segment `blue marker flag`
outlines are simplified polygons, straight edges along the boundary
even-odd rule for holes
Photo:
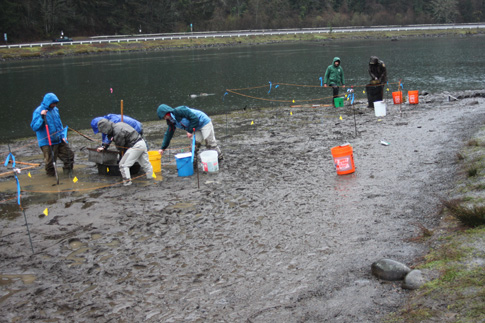
[[[270,86],[268,93],[268,95],[271,91],[272,86],[272,82],[269,82]]]
[[[225,92],[223,96],[223,103],[224,101],[225,96],[229,93],[227,92]]]
[[[353,88],[348,88],[347,91],[349,93],[348,96],[350,100],[352,105],[353,105],[355,98],[355,94]]]
[[[320,86],[323,86],[323,81],[322,77],[319,77],[320,82]]]
[[[14,169],[16,164],[14,155],[11,153],[10,152],[7,156],[4,166],[7,166],[9,162],[10,158],[12,158],[12,160],[13,166],[12,166]]]
[[[18,197],[17,198],[17,202],[20,207],[21,203],[21,191],[19,181],[17,176],[15,173],[15,177],[17,185],[17,193]]]
[[[64,138],[66,143],[68,143],[67,136],[68,130],[68,126],[67,126],[63,129],[62,134],[62,138]]]
[[[20,201],[21,191],[19,181],[15,169],[14,171],[14,175],[16,180],[17,186],[17,195],[18,195],[17,199],[18,205],[20,205]],[[12,167],[15,168],[16,164],[14,155],[10,152],[7,157],[4,166],[7,166],[9,162],[10,158],[12,158]]]
[[[191,162],[193,163],[195,151],[196,139],[195,127],[193,130],[193,136],[192,147],[192,151]]]

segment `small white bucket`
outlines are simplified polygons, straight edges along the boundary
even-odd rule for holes
[[[200,153],[201,162],[203,167],[204,172],[216,172],[219,170],[218,159],[218,155],[217,151],[213,150],[208,150]]]
[[[373,102],[374,106],[375,114],[376,117],[386,116],[386,104],[382,101],[377,101]]]

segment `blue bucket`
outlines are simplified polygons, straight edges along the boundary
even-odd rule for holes
[[[194,174],[193,164],[192,153],[188,152],[189,153],[180,153],[175,155],[176,163],[178,174],[181,177],[190,176]]]

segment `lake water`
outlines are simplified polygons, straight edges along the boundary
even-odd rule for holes
[[[162,102],[171,106],[187,105],[204,111],[211,115],[249,107],[261,107],[277,104],[289,106],[294,99],[296,103],[330,103],[331,90],[320,87],[320,79],[335,55],[341,58],[347,85],[354,85],[357,99],[366,98],[362,91],[369,80],[367,69],[369,57],[375,54],[387,64],[390,91],[396,91],[401,79],[404,91],[413,90],[435,92],[483,89],[485,81],[485,42],[482,36],[470,37],[387,40],[359,40],[247,46],[215,49],[198,49],[127,53],[0,62],[1,108],[4,116],[0,120],[0,140],[4,142],[9,139],[35,135],[30,128],[32,112],[40,103],[45,93],[54,91],[60,100],[59,107],[63,123],[75,129],[87,129],[92,118],[110,113],[119,113],[122,99],[125,114],[142,121],[157,120],[156,109]],[[246,96],[226,94],[226,89],[235,89],[252,88],[238,91]],[[191,97],[203,93],[208,95]]]

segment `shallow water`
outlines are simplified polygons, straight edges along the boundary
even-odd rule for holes
[[[124,113],[141,121],[158,120],[156,109],[162,102],[172,106],[186,105],[206,111],[210,115],[219,114],[248,107],[292,104],[330,102],[330,90],[320,88],[320,79],[335,55],[342,59],[347,85],[355,86],[356,99],[366,97],[362,92],[364,85],[368,83],[367,63],[370,55],[377,55],[387,64],[390,86],[387,95],[396,90],[401,79],[404,90],[424,90],[436,93],[446,91],[482,89],[485,78],[483,72],[485,65],[483,36],[471,37],[403,39],[398,41],[384,40],[356,40],[246,46],[226,48],[196,49],[70,57],[0,62],[1,107],[4,114],[0,121],[0,141],[33,135],[30,125],[32,112],[40,103],[44,94],[48,92],[55,92],[60,98],[59,106],[63,123],[75,129],[89,128],[92,118],[110,113],[120,113],[122,99]],[[250,88],[239,92],[245,96],[232,94],[224,95],[227,89],[235,89]],[[289,84],[276,88],[277,83]],[[270,92],[270,81],[273,85]]]

